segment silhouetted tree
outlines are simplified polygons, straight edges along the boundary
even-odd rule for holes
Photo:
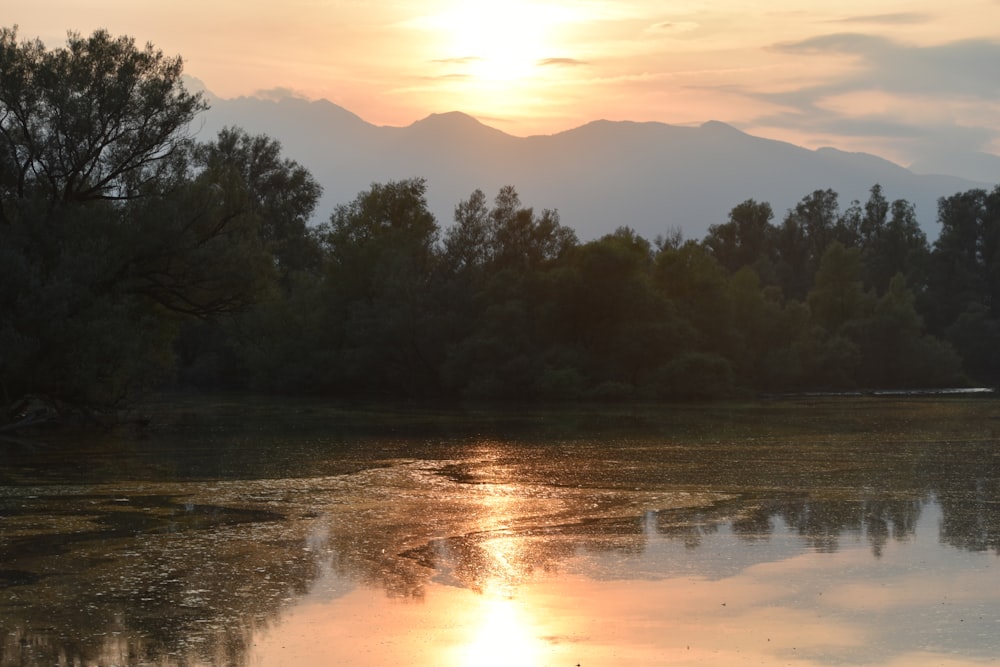
[[[774,248],[777,277],[786,297],[803,300],[812,286],[812,281],[826,247],[834,240],[838,218],[838,194],[830,189],[816,191],[802,199],[794,209],[790,210],[775,234]]]
[[[327,342],[338,361],[329,371],[336,376],[330,382],[339,392],[417,395],[437,386],[436,363],[428,356],[439,347],[434,335],[436,318],[427,305],[430,283],[435,271],[438,228],[435,218],[427,208],[425,182],[421,178],[373,185],[349,203],[338,206],[321,232],[328,258],[327,306],[337,327],[329,333]]]
[[[255,217],[250,213],[243,190],[227,174],[196,168],[193,145],[186,135],[187,123],[205,106],[199,95],[187,93],[181,82],[182,63],[148,46],[140,50],[129,37],[113,38],[103,30],[86,39],[72,32],[65,47],[48,51],[39,40],[18,43],[14,29],[0,29],[0,327],[0,378],[11,396],[37,391],[73,401],[114,403],[165,378],[174,363],[171,345],[182,317],[204,318],[241,309],[257,298],[269,275]]]
[[[948,336],[962,356],[967,372],[974,377],[993,382],[1000,378],[1000,366],[993,351],[1000,345],[996,333],[1000,327],[1000,186],[991,191],[974,189],[939,200],[939,222],[943,226],[929,258],[928,287],[920,302],[931,332]]]
[[[733,208],[729,215],[729,222],[710,227],[704,243],[723,267],[733,273],[745,266],[756,266],[759,275],[762,271],[759,265],[767,260],[769,238],[774,232],[771,222],[773,214],[770,204],[750,199]]]

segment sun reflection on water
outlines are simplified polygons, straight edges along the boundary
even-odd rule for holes
[[[531,554],[525,553],[526,542],[509,534],[511,523],[518,514],[518,505],[524,502],[524,490],[509,484],[481,484],[477,522],[481,531],[491,534],[479,544],[480,557],[483,561],[473,588],[479,592],[474,611],[470,611],[467,639],[456,651],[455,667],[508,667],[512,665],[527,667],[541,665],[546,643],[538,637],[537,624],[523,602],[518,599],[517,590],[530,569],[527,565]]]
[[[483,595],[476,610],[477,622],[470,624],[467,643],[459,649],[455,667],[508,667],[512,665],[531,667],[541,664],[545,643],[535,636],[534,625],[516,598],[491,595]]]

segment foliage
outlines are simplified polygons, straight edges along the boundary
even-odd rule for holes
[[[172,343],[183,317],[207,318],[241,309],[256,298],[270,277],[256,222],[237,183],[219,170],[197,168],[195,147],[185,134],[189,122],[204,105],[199,95],[187,94],[181,83],[181,60],[167,58],[150,46],[139,50],[130,38],[113,38],[101,30],[86,39],[71,33],[65,47],[48,51],[39,41],[17,42],[15,30],[0,30],[0,214],[0,342],[0,376],[7,399],[34,392],[83,403],[112,404],[162,382],[173,366]]]
[[[113,38],[101,29],[86,38],[70,33],[65,47],[48,51],[40,40],[17,42],[16,29],[2,28],[0,34],[0,142],[3,158],[0,190],[5,218],[10,212],[8,205],[31,197],[55,203],[129,199],[141,195],[151,184],[160,185],[170,178],[171,159],[188,145],[184,130],[195,114],[206,107],[200,95],[187,93],[181,82],[182,59],[166,57],[150,45],[140,50],[130,37]]]

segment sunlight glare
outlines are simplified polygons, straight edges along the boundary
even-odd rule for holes
[[[447,54],[443,62],[462,64],[467,74],[479,81],[495,82],[512,81],[529,75],[544,59],[559,56],[553,41],[555,29],[560,25],[578,19],[570,8],[555,5],[514,0],[504,3],[464,0],[455,4],[434,18],[432,25],[445,34]]]
[[[541,664],[545,643],[533,635],[531,623],[527,622],[523,615],[523,611],[514,599],[501,596],[483,596],[480,608],[480,619],[477,629],[463,649],[456,667],[510,667],[514,665],[521,667],[533,667]]]

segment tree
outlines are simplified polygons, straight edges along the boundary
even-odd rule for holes
[[[803,300],[812,286],[812,281],[824,251],[829,243],[834,240],[838,218],[838,194],[828,189],[815,191],[801,200],[787,215],[775,234],[775,266],[781,286],[787,297]]]
[[[780,328],[782,313],[779,287],[762,288],[758,274],[748,266],[744,266],[730,278],[729,287],[732,305],[733,321],[738,334],[732,357],[733,369],[736,374],[736,381],[747,387],[774,389],[765,378],[765,362],[770,352],[787,347],[795,332]]]
[[[729,215],[729,222],[719,225],[712,225],[704,242],[718,262],[732,274],[745,266],[751,266],[763,259],[767,250],[768,237],[773,230],[770,223],[773,218],[773,213],[770,204],[749,199],[733,208]]]
[[[526,268],[537,268],[545,261],[557,258],[577,244],[576,235],[571,229],[560,224],[558,213],[554,210],[546,209],[536,216],[532,208],[522,207],[518,194],[512,186],[504,186],[498,193],[491,213],[495,254],[495,261],[502,267],[522,266]]]
[[[16,399],[28,393],[41,394],[72,403],[115,404],[162,381],[173,367],[169,344],[176,331],[175,319],[161,317],[148,307],[149,302],[133,293],[137,284],[120,280],[121,230],[116,229],[114,212],[106,205],[64,208],[58,219],[58,240],[39,236],[39,229],[16,216],[0,228],[0,377],[8,399]],[[51,226],[43,231],[52,234]]]
[[[932,326],[939,330],[947,326],[971,304],[978,303],[985,306],[991,317],[1000,317],[1000,186],[990,192],[978,188],[939,199],[938,219],[942,227],[937,240],[934,244],[930,260],[931,290],[937,294],[933,300],[938,307]]]
[[[207,106],[199,93],[189,94],[182,85],[182,59],[167,57],[147,43],[144,49],[137,48],[133,39],[126,37],[113,38],[101,29],[88,38],[69,32],[66,47],[48,51],[40,40],[18,43],[16,29],[0,28],[0,146],[3,156],[0,190],[4,205],[0,211],[7,220],[11,206],[26,199],[46,199],[50,204],[96,200],[126,200],[148,193],[149,186],[169,183],[170,160],[189,144],[185,131],[192,118]]]
[[[467,273],[483,270],[492,259],[495,252],[494,232],[491,213],[483,190],[476,189],[467,200],[462,201],[455,207],[454,223],[446,232],[444,242],[444,263],[454,273]]]
[[[277,280],[277,289],[266,289],[262,302],[254,304],[247,312],[209,322],[189,322],[183,327],[177,346],[182,381],[204,387],[229,388],[252,383],[257,389],[284,388],[316,388],[315,375],[323,365],[313,358],[322,338],[316,331],[322,327],[324,310],[316,307],[322,283],[323,253],[319,237],[307,224],[315,208],[321,189],[306,168],[282,156],[281,143],[264,135],[252,136],[239,128],[225,128],[213,141],[196,146],[192,163],[200,178],[213,183],[216,190],[225,188],[226,200],[240,202],[245,216],[253,221],[248,226],[256,229],[260,248],[270,259],[270,265],[252,275],[239,275],[247,284],[273,272]]]
[[[245,189],[229,173],[198,167],[186,126],[205,105],[200,96],[187,93],[181,82],[181,58],[167,58],[150,46],[139,50],[131,39],[97,31],[88,39],[71,33],[65,47],[49,51],[38,40],[18,43],[14,29],[2,29],[0,37],[0,243],[4,256],[0,286],[0,340],[11,344],[0,348],[0,378],[11,396],[40,391],[61,399],[104,404],[115,403],[161,380],[173,365],[172,342],[182,317],[207,318],[241,309],[256,299],[269,277],[267,260]]]
[[[695,337],[687,341],[685,347],[694,351],[720,354],[727,357],[737,343],[736,333],[732,318],[732,304],[727,275],[724,269],[702,245],[694,242],[688,242],[676,249],[665,246],[656,256],[653,275],[656,287],[676,308],[677,314],[691,325],[696,333]]]
[[[329,332],[328,343],[340,362],[330,371],[340,376],[332,383],[341,391],[420,395],[437,389],[436,355],[440,353],[440,342],[435,334],[435,319],[428,303],[437,261],[436,248],[438,225],[426,202],[426,182],[420,178],[374,185],[347,204],[339,205],[320,232],[328,258],[328,306],[338,329]]]
[[[694,338],[693,333],[679,323],[671,305],[661,292],[655,289],[652,279],[652,252],[650,244],[631,229],[623,227],[597,240],[581,245],[568,254],[560,270],[553,271],[551,283],[556,289],[543,319],[553,339],[580,352],[581,367],[592,382],[598,385],[626,387],[630,392],[640,391],[653,380],[653,371],[675,354],[682,340]]]
[[[975,189],[940,199],[938,215],[942,228],[931,252],[928,264],[927,288],[919,302],[932,333],[946,336],[956,347],[970,375],[986,381],[996,381],[1000,376],[1000,368],[985,351],[1000,346],[1000,340],[994,335],[1000,328],[1000,185],[991,191]]]
[[[195,158],[197,166],[205,171],[221,175],[231,171],[244,191],[249,213],[259,218],[259,233],[262,241],[272,256],[283,283],[287,283],[294,272],[306,270],[314,271],[320,268],[322,254],[317,237],[309,231],[308,224],[323,190],[307,169],[296,162],[283,156],[280,142],[265,135],[251,135],[242,129],[229,127],[222,130],[214,141],[196,147]]]
[[[833,242],[824,253],[815,277],[815,285],[808,297],[808,303],[814,323],[821,325],[829,334],[837,334],[847,322],[867,316],[873,306],[872,296],[865,292],[861,278],[861,252],[855,248],[846,248],[838,242]]]
[[[523,397],[537,394],[566,396],[577,391],[580,375],[574,349],[553,333],[553,322],[560,321],[563,310],[557,296],[571,291],[578,278],[564,264],[577,244],[575,233],[560,223],[557,212],[545,209],[540,216],[523,205],[513,186],[502,187],[490,207],[480,189],[455,208],[455,224],[446,233],[443,257],[443,272],[446,276],[442,294],[447,294],[447,302],[442,302],[443,322],[453,323],[447,333],[454,342],[447,346],[442,373],[447,390],[472,397]]]
[[[575,233],[567,227],[561,225],[557,211],[547,209],[537,216],[532,208],[522,206],[519,195],[513,186],[504,186],[495,197],[492,207],[487,207],[485,194],[477,188],[467,200],[459,203],[455,210],[455,224],[446,232],[445,247],[447,263],[457,269],[475,267],[497,270],[512,268],[516,270],[538,268],[545,262],[559,257],[577,244]]]
[[[922,320],[916,310],[914,293],[907,288],[904,276],[899,272],[891,281],[884,295],[878,300],[870,317],[853,321],[846,326],[848,334],[862,350],[863,361],[859,368],[858,377],[861,382],[870,387],[943,387],[966,384],[961,372],[961,360],[949,344],[925,334]]]
[[[842,217],[838,225],[837,239],[848,247],[856,247],[861,250],[865,286],[881,294],[885,292],[896,273],[902,273],[910,284],[922,286],[925,280],[926,263],[929,250],[926,238],[918,223],[914,206],[903,198],[888,202],[880,185],[876,183],[870,190],[869,198],[863,206],[855,200]]]

